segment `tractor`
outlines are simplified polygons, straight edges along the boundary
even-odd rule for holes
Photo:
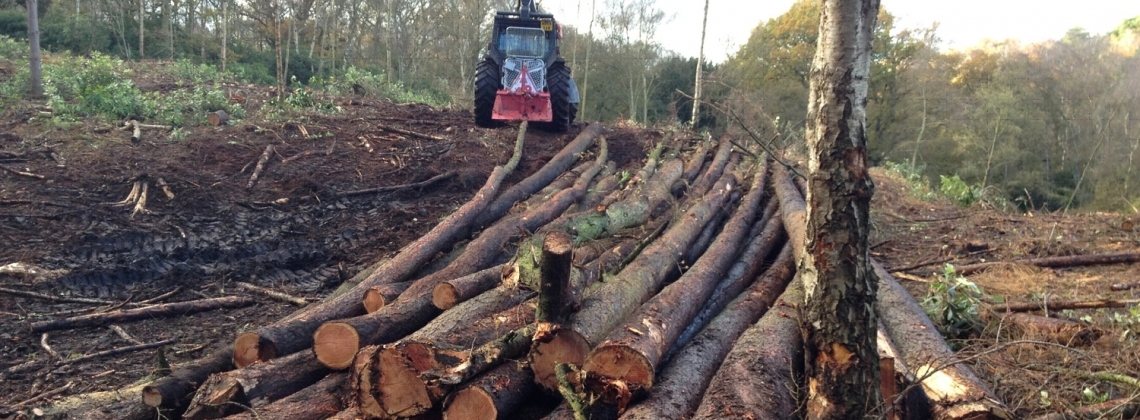
[[[482,59],[476,66],[474,86],[474,112],[476,124],[481,127],[495,127],[506,121],[531,121],[550,131],[565,132],[575,120],[580,96],[569,68],[560,53],[562,29],[551,14],[538,12],[534,0],[518,0],[515,11],[496,11],[491,40]]]

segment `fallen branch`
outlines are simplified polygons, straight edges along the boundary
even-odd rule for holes
[[[173,200],[175,197],[175,195],[169,186],[161,176],[156,179],[156,185],[161,188],[169,200]]]
[[[142,388],[141,393],[143,403],[149,407],[158,408],[173,408],[180,407],[187,403],[194,390],[212,374],[216,372],[228,370],[232,368],[231,360],[233,352],[233,347],[226,347],[213,352],[208,356],[194,361],[174,369],[171,375],[158,379]]]
[[[273,145],[267,145],[263,153],[257,163],[249,181],[247,184],[247,189],[252,189],[265,169],[266,165],[272,156],[274,151]]]
[[[4,165],[0,165],[0,169],[20,176],[23,176],[41,180],[46,178],[44,176],[28,172],[20,171],[9,167]]]
[[[309,149],[296,154],[290,157],[286,158],[281,161],[282,164],[285,164],[301,158],[313,155],[320,151],[313,149]]]
[[[1130,299],[1116,300],[1104,299],[1102,300],[1074,301],[1048,301],[1016,304],[1006,303],[1001,303],[991,304],[991,309],[996,311],[1023,312],[1044,310],[1053,311],[1083,309],[1112,308],[1123,308],[1140,303],[1140,299]]]
[[[439,141],[448,141],[446,139],[436,136],[421,133],[408,130],[401,129],[394,127],[383,125],[378,125],[377,128],[383,130],[405,135],[409,136],[416,137],[428,140]]]
[[[1041,316],[1018,312],[1011,314],[1004,319],[1029,339],[1052,342],[1064,345],[1074,346],[1087,345],[1099,339],[1104,332],[1084,323],[1068,320]]]
[[[20,408],[67,392],[69,390],[74,386],[74,382],[70,381],[65,385],[55,389],[44,392],[31,398],[12,405],[11,408]]]
[[[0,293],[24,297],[63,303],[77,303],[103,305],[114,305],[118,303],[116,302],[98,299],[76,297],[54,296],[39,293],[20,290],[0,287]],[[129,303],[127,305],[136,306],[141,306],[137,303],[133,304]]]
[[[29,325],[32,332],[41,332],[64,329],[69,329],[144,319],[149,319],[161,317],[180,316],[198,312],[224,308],[233,308],[245,306],[255,303],[251,298],[234,296],[155,305],[126,310],[103,313],[92,314],[57,320],[34,322]]]
[[[1034,418],[1033,420],[1061,420],[1084,419],[1111,419],[1115,418],[1126,419],[1134,418],[1140,414],[1140,403],[1135,395],[1128,397],[1111,400],[1096,404],[1089,405],[1067,410],[1063,413],[1052,413]]]
[[[138,143],[141,139],[141,128],[139,124],[136,120],[128,120],[122,129],[125,131],[130,130],[132,131],[132,135],[130,139],[131,143]]]
[[[144,343],[130,335],[121,327],[114,324],[107,326],[121,338],[126,341],[136,345],[143,345]]]
[[[75,364],[102,357],[115,355],[159,347],[175,343],[178,339],[169,339],[156,342],[139,345],[135,345],[108,350],[95,353],[72,359],[63,360],[59,365],[61,366]]]
[[[421,190],[435,184],[455,177],[458,173],[451,171],[446,173],[434,176],[426,180],[414,183],[401,185],[380,187],[365,189],[342,192],[336,195],[342,197],[354,196],[367,194],[384,193],[389,193],[404,190],[414,189],[415,190]]]
[[[1008,262],[989,262],[965,265],[955,267],[957,274],[967,275],[999,265],[1006,264],[1022,264],[1050,268],[1071,267],[1095,265],[1123,264],[1140,262],[1140,252],[1124,252],[1111,254],[1065,256],[1061,257],[1047,257],[1015,260]]]
[[[265,288],[244,282],[234,282],[235,285],[242,289],[255,292],[269,297],[282,302],[289,303],[299,306],[306,306],[309,302],[302,298],[297,297],[281,292]]]
[[[53,349],[49,346],[48,341],[49,337],[48,333],[43,333],[41,337],[40,343],[40,347],[46,351],[53,360],[56,360],[60,358],[59,354]]]

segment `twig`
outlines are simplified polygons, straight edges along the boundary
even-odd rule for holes
[[[283,159],[280,163],[285,164],[303,157],[309,156],[317,153],[317,150],[309,149],[287,158]]]
[[[273,299],[300,306],[305,306],[309,302],[302,298],[297,297],[281,292],[268,289],[244,282],[235,282],[235,285],[243,289],[259,293],[267,296]]]
[[[177,339],[168,339],[162,341],[151,343],[130,346],[113,349],[95,353],[77,358],[63,361],[59,366],[74,364],[106,356],[116,355],[131,352],[145,350],[175,343]]]
[[[49,391],[47,391],[27,400],[14,404],[11,408],[19,408],[49,398],[62,394],[72,388],[74,383],[70,381],[62,387]]]
[[[581,398],[573,388],[569,381],[568,376],[571,372],[571,368],[569,364],[564,363],[556,364],[555,372],[558,382],[558,391],[568,403],[573,413],[575,420],[587,420],[584,410],[585,410],[584,403]]]
[[[394,186],[381,187],[343,192],[336,194],[341,197],[345,197],[375,193],[385,193],[408,189],[421,189],[456,176],[456,172],[453,171],[438,175],[421,182]]]
[[[48,333],[44,333],[41,337],[40,344],[41,348],[42,348],[50,355],[52,359],[59,359],[60,357],[58,353],[53,349],[49,346],[48,341],[49,337]]]
[[[169,292],[163,294],[155,297],[138,302],[139,305],[153,304],[167,299],[175,295],[181,291],[183,287],[179,286]]]
[[[104,305],[115,305],[117,302],[96,299],[73,297],[59,297],[33,292],[19,290],[0,287],[0,293],[24,297],[46,300],[63,303],[78,303]],[[139,306],[137,303],[131,306]]]
[[[107,327],[115,332],[118,336],[126,341],[136,345],[143,345],[144,343],[128,334],[123,328],[115,324],[112,324]]]
[[[445,139],[440,137],[397,128],[383,125],[378,125],[377,128],[388,131],[429,140],[440,141],[448,141]]]
[[[247,185],[247,189],[253,188],[261,174],[262,174],[274,151],[273,145],[267,145],[262,155],[258,161],[251,177]]]
[[[893,274],[900,272],[909,271],[920,268],[932,265],[936,265],[945,263],[950,261],[954,259],[954,257],[944,257],[946,258],[941,258],[922,262],[898,268],[892,268],[887,271]]]
[[[17,175],[33,178],[42,180],[46,178],[44,176],[28,172],[20,171],[0,164],[0,170],[7,171]]]

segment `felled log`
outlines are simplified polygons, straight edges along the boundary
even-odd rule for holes
[[[515,203],[531,195],[553,181],[557,177],[571,167],[579,154],[587,150],[604,130],[603,125],[593,122],[584,129],[566,146],[541,168],[530,176],[502,192],[477,218],[473,224],[476,228],[487,226],[507,213]]]
[[[442,369],[435,369],[422,373],[420,377],[428,379],[429,394],[442,395],[455,386],[467,381],[508,361],[523,356],[530,347],[532,338],[536,332],[536,324],[530,324],[521,328],[513,330],[494,340],[472,350],[465,360],[450,366],[442,366]]]
[[[1140,252],[1124,252],[1110,254],[1065,256],[1022,259],[1006,262],[989,262],[965,265],[955,267],[957,274],[968,275],[998,265],[1012,263],[1051,268],[1071,267],[1095,265],[1123,264],[1140,262]]]
[[[608,161],[606,166],[596,179],[596,183],[592,185],[585,196],[569,210],[578,211],[594,208],[602,204],[604,199],[609,195],[616,190],[619,185],[619,178],[613,174],[616,172],[616,163],[612,161]]]
[[[1076,420],[1109,419],[1131,419],[1140,416],[1140,404],[1135,397],[1130,396],[1090,405],[1082,406],[1077,408],[1069,409],[1062,413],[1052,413],[1034,418],[1033,420]]]
[[[442,282],[435,287],[432,292],[432,302],[435,307],[441,310],[447,310],[458,304],[474,297],[493,288],[501,282],[501,274],[505,265],[498,265],[470,275]]]
[[[394,300],[412,284],[412,281],[404,281],[406,282],[384,284],[370,287],[365,291],[362,303],[367,313],[373,313]]]
[[[708,152],[709,142],[704,141],[700,141],[691,155],[689,160],[685,162],[681,178],[677,181],[675,181],[671,189],[672,193],[676,196],[680,196],[687,192],[688,187],[700,173],[703,166]]]
[[[285,293],[269,289],[244,282],[234,282],[235,285],[242,289],[262,294],[276,300],[300,306],[304,306],[308,304],[308,301]]]
[[[69,329],[132,321],[142,319],[150,319],[162,317],[180,316],[210,310],[241,307],[256,303],[251,298],[239,296],[231,296],[229,297],[215,298],[154,305],[131,309],[85,315],[48,321],[31,322],[30,329],[34,333],[64,329]]]
[[[718,180],[723,172],[730,158],[733,146],[725,136],[720,141],[715,155],[705,171],[695,180],[689,190],[689,194],[702,194],[712,188],[714,182]]]
[[[257,182],[259,178],[264,171],[266,166],[274,153],[273,145],[267,145],[263,153],[259,159],[251,176],[247,184],[247,189],[251,189]]]
[[[1010,324],[1028,338],[1041,341],[1046,341],[1071,346],[1079,346],[1088,345],[1098,340],[1104,332],[1084,323],[1058,318],[1041,316],[1018,312],[1004,317],[1004,321]]]
[[[1050,301],[1023,303],[1003,303],[991,304],[991,308],[996,311],[1020,312],[1039,311],[1054,311],[1084,309],[1113,308],[1123,308],[1140,303],[1140,299],[1124,299],[1120,300],[1110,299],[1102,299],[1100,300],[1074,301]]]
[[[598,343],[627,316],[634,311],[658,289],[684,249],[688,247],[715,212],[715,208],[723,204],[733,187],[735,178],[726,174],[716,183],[717,187],[678,218],[677,222],[659,238],[651,243],[636,259],[616,276],[598,284],[585,294],[581,308],[562,329],[552,334],[544,341],[536,340],[530,355],[537,382],[549,389],[558,389],[553,367],[560,363],[570,363],[580,366],[593,343]]]
[[[321,326],[314,334],[314,350],[321,362],[333,369],[347,369],[351,357],[362,345],[393,341],[427,323],[439,311],[431,303],[433,288],[442,282],[490,264],[510,237],[520,231],[534,231],[555,218],[583,195],[590,180],[601,169],[604,161],[598,161],[576,181],[573,187],[557,194],[539,207],[503,220],[486,230],[476,239],[469,244],[465,252],[445,269],[419,279],[403,293],[407,297],[374,313],[327,323]]]
[[[317,382],[329,372],[317,362],[313,354],[308,352],[299,352],[285,357],[227,372],[213,375],[199,388],[183,416],[187,420],[216,418],[230,414],[236,414],[241,406],[259,408],[303,389]]]
[[[315,330],[327,321],[352,317],[365,313],[362,303],[364,292],[374,286],[405,281],[423,265],[442,250],[453,245],[455,241],[484,210],[507,175],[515,169],[521,157],[526,124],[521,125],[513,156],[505,165],[496,167],[485,183],[471,199],[429,232],[406,246],[392,259],[376,269],[367,277],[351,289],[336,297],[308,307],[304,311],[269,325],[239,335],[234,342],[234,364],[239,367],[293,353],[311,347]]]
[[[573,240],[568,233],[555,231],[545,235],[542,245],[542,261],[540,269],[541,276],[536,317],[539,322],[563,323],[578,303],[571,279]]]
[[[196,388],[200,385],[213,373],[231,369],[233,366],[231,361],[233,352],[232,345],[212,352],[206,357],[188,363],[178,367],[168,376],[158,379],[142,388],[141,392],[143,401],[147,406],[157,408],[172,408],[184,406],[190,400]]]
[[[347,392],[346,383],[347,373],[331,373],[312,385],[291,394],[281,399],[259,407],[254,407],[254,411],[248,411],[226,417],[225,420],[251,420],[269,419],[314,420],[327,419],[344,409],[340,395]]]
[[[628,400],[653,387],[657,368],[665,354],[700,310],[702,303],[708,299],[735,259],[741,243],[753,223],[765,189],[766,170],[757,174],[749,191],[717,237],[716,244],[710,247],[681,278],[670,284],[643,304],[619,326],[611,331],[601,343],[587,356],[583,368],[587,373],[586,387],[594,395],[599,395],[604,402],[624,407]],[[621,388],[621,393],[612,393]]]
[[[444,405],[443,416],[444,420],[478,420],[509,419],[516,409],[534,395],[536,388],[532,386],[521,386],[519,384],[533,383],[533,372],[514,363],[505,363],[475,379],[468,385],[451,396]]]
[[[222,110],[218,110],[207,114],[207,119],[209,123],[213,126],[219,126],[228,123],[229,119],[229,114]]]
[[[408,184],[378,187],[340,192],[336,196],[344,197],[368,194],[389,193],[406,190],[420,190],[455,177],[459,174],[454,171],[450,171],[443,174],[440,174],[423,181]],[[282,162],[286,163],[288,159]]]

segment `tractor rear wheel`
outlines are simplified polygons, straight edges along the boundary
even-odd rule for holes
[[[496,98],[497,92],[500,88],[501,80],[500,69],[491,59],[485,59],[477,64],[474,85],[474,112],[476,126],[488,128],[500,126],[502,124],[491,117]]]
[[[552,111],[552,121],[546,127],[549,131],[560,132],[566,132],[576,117],[577,104],[570,102],[571,84],[573,83],[570,69],[560,62],[552,66],[547,71],[547,88],[550,96]]]

